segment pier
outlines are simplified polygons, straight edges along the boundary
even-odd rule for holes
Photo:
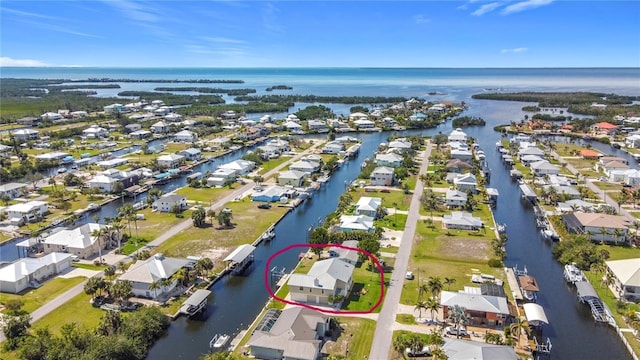
[[[197,314],[201,311],[206,307],[208,297],[212,292],[208,290],[198,289],[184,302],[179,312],[188,316],[193,316]]]
[[[512,291],[513,296],[516,301],[523,301],[524,299],[523,295],[521,291],[515,274],[513,269],[508,267],[504,269],[506,274],[508,285],[509,283],[509,287]]]
[[[604,303],[601,301],[592,285],[587,281],[576,281],[575,284],[580,302],[585,303],[590,307],[593,317],[596,322],[603,322],[615,326],[615,321]]]

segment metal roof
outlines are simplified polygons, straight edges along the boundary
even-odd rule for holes
[[[183,304],[184,305],[198,306],[199,305],[208,298],[208,297],[212,292],[208,290],[201,289],[197,289],[195,293],[190,296]]]
[[[237,263],[239,263],[246,259],[247,257],[251,255],[256,248],[253,246],[248,244],[244,244],[235,249],[235,250],[224,259],[225,263],[227,261],[231,261]]]

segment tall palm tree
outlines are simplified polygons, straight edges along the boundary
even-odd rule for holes
[[[445,352],[442,348],[438,347],[435,348],[431,350],[432,359],[435,360],[447,360],[448,358],[447,354]]]
[[[399,333],[394,336],[392,341],[392,345],[395,351],[402,356],[403,359],[406,359],[405,355],[405,351],[406,349],[409,345],[407,336],[403,333]]]
[[[510,331],[511,329],[511,334],[518,343],[522,334],[522,332],[529,333],[529,325],[526,319],[521,317],[517,317],[514,322],[509,325]]]
[[[150,289],[148,290],[153,290],[154,292],[154,298],[157,297],[157,288],[158,290],[161,286],[161,278],[150,283],[148,288]]]
[[[422,310],[426,310],[427,309],[427,305],[425,301],[419,300],[416,304],[414,310],[418,310],[419,311],[419,315],[418,319],[422,319],[422,315],[421,314]]]
[[[601,235],[601,239],[600,239],[603,244],[604,242],[604,238],[607,233],[608,233],[607,228],[603,227],[602,226],[599,230],[599,234]]]
[[[430,311],[431,313],[431,319],[432,321],[437,320],[437,315],[434,319],[434,314],[437,314],[438,310],[442,307],[439,301],[436,297],[431,297],[427,299],[426,304],[426,309]]]
[[[445,277],[444,280],[444,284],[447,285],[447,291],[451,290],[450,289],[450,286],[456,282],[456,279],[454,278]]]
[[[432,295],[432,296],[437,297],[442,290],[443,286],[442,280],[438,277],[434,277],[429,277],[427,284]]]
[[[423,283],[418,286],[418,290],[419,292],[418,296],[419,300],[425,293],[430,293],[430,288],[428,284],[427,283]]]

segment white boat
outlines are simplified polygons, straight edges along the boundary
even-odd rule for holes
[[[575,263],[571,263],[573,264],[566,264],[564,268],[564,277],[567,282],[573,284],[580,281],[584,281],[586,280],[584,275],[581,270],[577,267]]]
[[[58,168],[57,172],[60,174],[67,172],[67,169],[65,167],[61,167],[59,168]]]
[[[274,228],[271,228],[269,229],[263,233],[262,238],[262,240],[266,241],[270,241],[271,240],[275,237],[275,233],[273,229]]]
[[[500,233],[505,233],[506,231],[506,224],[498,224],[497,223],[496,228],[499,234]]]
[[[222,347],[226,344],[229,339],[229,335],[225,334],[216,334],[211,340],[209,346],[210,344],[210,348],[214,349],[218,349]]]

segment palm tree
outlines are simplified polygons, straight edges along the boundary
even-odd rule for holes
[[[421,300],[418,300],[416,304],[414,310],[418,310],[419,311],[419,315],[418,319],[422,319],[421,312],[422,310],[426,310],[427,308],[426,302]]]
[[[526,319],[525,319],[521,317],[517,317],[514,322],[509,325],[510,331],[511,329],[511,334],[515,339],[518,343],[523,330],[527,335],[529,332],[529,325]]]
[[[113,276],[114,276],[116,272],[116,268],[113,266],[108,266],[108,267],[104,269],[104,273],[105,277],[109,280],[111,280]]]
[[[122,273],[126,272],[127,266],[123,261],[119,261],[117,264],[117,269]]]
[[[604,243],[604,237],[607,233],[608,234],[607,228],[603,227],[602,226],[599,230],[599,234],[601,235],[601,242]]]
[[[427,283],[423,283],[418,286],[418,290],[419,292],[418,296],[419,300],[421,298],[423,294],[431,292],[428,284]]]
[[[442,290],[443,286],[441,279],[438,277],[429,277],[427,284],[432,296],[437,297]]]
[[[439,301],[436,297],[431,297],[427,299],[426,304],[426,309],[430,311],[431,313],[431,319],[432,321],[437,320],[437,315],[434,319],[434,314],[437,314],[438,310],[442,307]]]
[[[614,231],[615,243],[617,245],[619,240],[623,235],[624,233],[622,229],[618,228],[617,227]]]
[[[438,347],[431,350],[432,359],[435,360],[447,360],[448,358],[447,354],[445,352],[442,348]]]
[[[399,353],[402,357],[404,359],[406,359],[405,355],[405,351],[406,349],[409,345],[407,335],[403,333],[398,333],[393,337],[392,344],[395,351]]]
[[[91,235],[91,236],[95,237],[97,242],[98,242],[99,262],[101,263],[103,262],[102,255],[102,249],[104,244],[103,244],[101,240],[104,235],[106,234],[104,230],[109,230],[105,227],[102,227],[102,228],[94,230]]]
[[[447,286],[447,291],[451,290],[450,289],[450,286],[456,282],[456,279],[454,278],[445,277],[444,280],[444,284],[448,285]]]
[[[161,278],[150,283],[148,288],[150,289],[148,290],[153,290],[154,292],[154,298],[157,297],[157,288],[158,290],[161,286]]]
[[[459,329],[463,327],[468,324],[470,320],[470,316],[466,312],[465,308],[458,305],[454,305],[454,306],[450,308],[449,317],[453,324],[456,329]],[[456,337],[458,338],[461,336],[457,330]]]

